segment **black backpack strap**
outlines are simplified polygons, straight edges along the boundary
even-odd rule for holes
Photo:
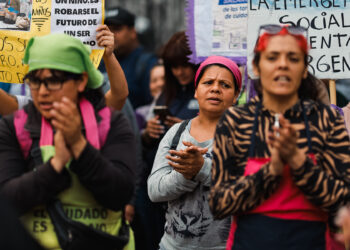
[[[31,149],[30,150],[30,154],[34,160],[35,166],[41,165],[43,163],[41,154],[41,150],[39,144],[39,138],[33,138],[32,141]]]
[[[173,138],[171,145],[170,150],[176,150],[178,144],[180,139],[181,135],[185,129],[190,120],[190,119],[183,121],[179,127],[174,137]]]

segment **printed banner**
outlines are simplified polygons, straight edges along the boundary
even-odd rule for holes
[[[104,11],[104,0],[5,0],[1,0],[0,7],[0,82],[17,83],[22,83],[23,77],[27,70],[26,66],[22,64],[22,61],[27,42],[31,37],[46,35],[50,33],[65,33],[79,39],[85,44],[90,45],[93,50],[91,56],[93,62],[96,68],[99,64],[103,54],[103,49],[97,46],[96,37],[96,29],[98,25],[103,23]]]
[[[192,63],[199,63],[207,57],[211,55],[220,55],[230,58],[238,63],[246,64],[247,38],[247,0],[188,0],[187,17],[188,22],[187,25],[187,32],[190,42],[190,46],[193,54],[190,57]]]
[[[219,0],[219,3],[213,2],[213,27],[212,50],[213,53],[218,54],[220,53],[225,54],[232,56],[239,56],[246,57],[247,42],[246,38],[247,22],[247,0]]]
[[[349,0],[270,0],[249,0],[248,7],[248,25],[249,29],[248,38],[248,61],[252,62],[252,54],[257,38],[259,26],[265,24],[283,24],[303,26],[308,29],[308,41],[310,45],[309,71],[314,74],[319,78],[326,79],[335,79],[350,78],[350,8],[350,4]],[[250,76],[253,76],[251,62],[248,66]]]

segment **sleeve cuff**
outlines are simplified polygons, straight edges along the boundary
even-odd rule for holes
[[[205,158],[204,163],[201,169],[194,178],[194,181],[196,181],[204,183],[206,182],[208,178],[210,178],[211,169],[212,161],[210,159],[206,159]]]
[[[94,158],[97,150],[87,141],[85,147],[81,153],[78,159],[73,160],[71,166],[70,164],[70,169],[75,172],[80,171],[83,169],[86,169],[86,166],[89,166],[90,163],[94,161]]]
[[[193,180],[186,179],[182,174],[177,172],[174,170],[173,169],[175,176],[174,175],[175,179],[175,182],[179,185],[189,188],[191,188],[191,189],[195,187],[196,185],[197,187],[197,181]]]
[[[54,169],[50,162],[51,158],[50,159],[50,160],[35,170],[39,176],[43,176],[39,179],[47,184],[45,185],[54,192],[60,192],[65,189],[69,187],[71,185],[71,181],[70,176],[66,168],[65,167],[61,173],[57,173]]]
[[[311,173],[313,171],[312,169],[314,166],[313,160],[309,157],[307,156],[305,161],[299,168],[295,169],[291,169],[291,174],[292,172],[293,178],[297,181],[298,181],[304,178],[304,175],[307,173]]]

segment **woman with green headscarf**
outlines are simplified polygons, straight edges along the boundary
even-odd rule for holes
[[[102,75],[93,65],[89,57],[90,50],[77,39],[63,34],[53,34],[30,39],[25,52],[24,63],[29,65],[29,72],[24,78],[25,83],[29,85],[33,101],[13,115],[8,116],[0,121],[0,193],[7,197],[19,211],[23,224],[45,249],[68,249],[56,234],[57,229],[47,211],[47,206],[57,199],[61,202],[65,214],[70,219],[111,235],[118,236],[122,223],[122,210],[132,196],[134,184],[135,147],[133,134],[127,121],[121,113],[112,111],[105,106],[103,94],[98,90],[102,83]],[[107,249],[93,241],[87,249]],[[127,249],[132,249],[133,242],[131,233]],[[69,239],[76,237],[73,230],[73,235],[68,234]]]

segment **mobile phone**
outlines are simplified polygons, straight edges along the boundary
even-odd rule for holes
[[[163,121],[165,121],[167,116],[171,116],[171,112],[169,110],[167,106],[161,105],[163,106],[154,106],[154,107],[153,111],[155,115],[158,115],[160,120]]]

